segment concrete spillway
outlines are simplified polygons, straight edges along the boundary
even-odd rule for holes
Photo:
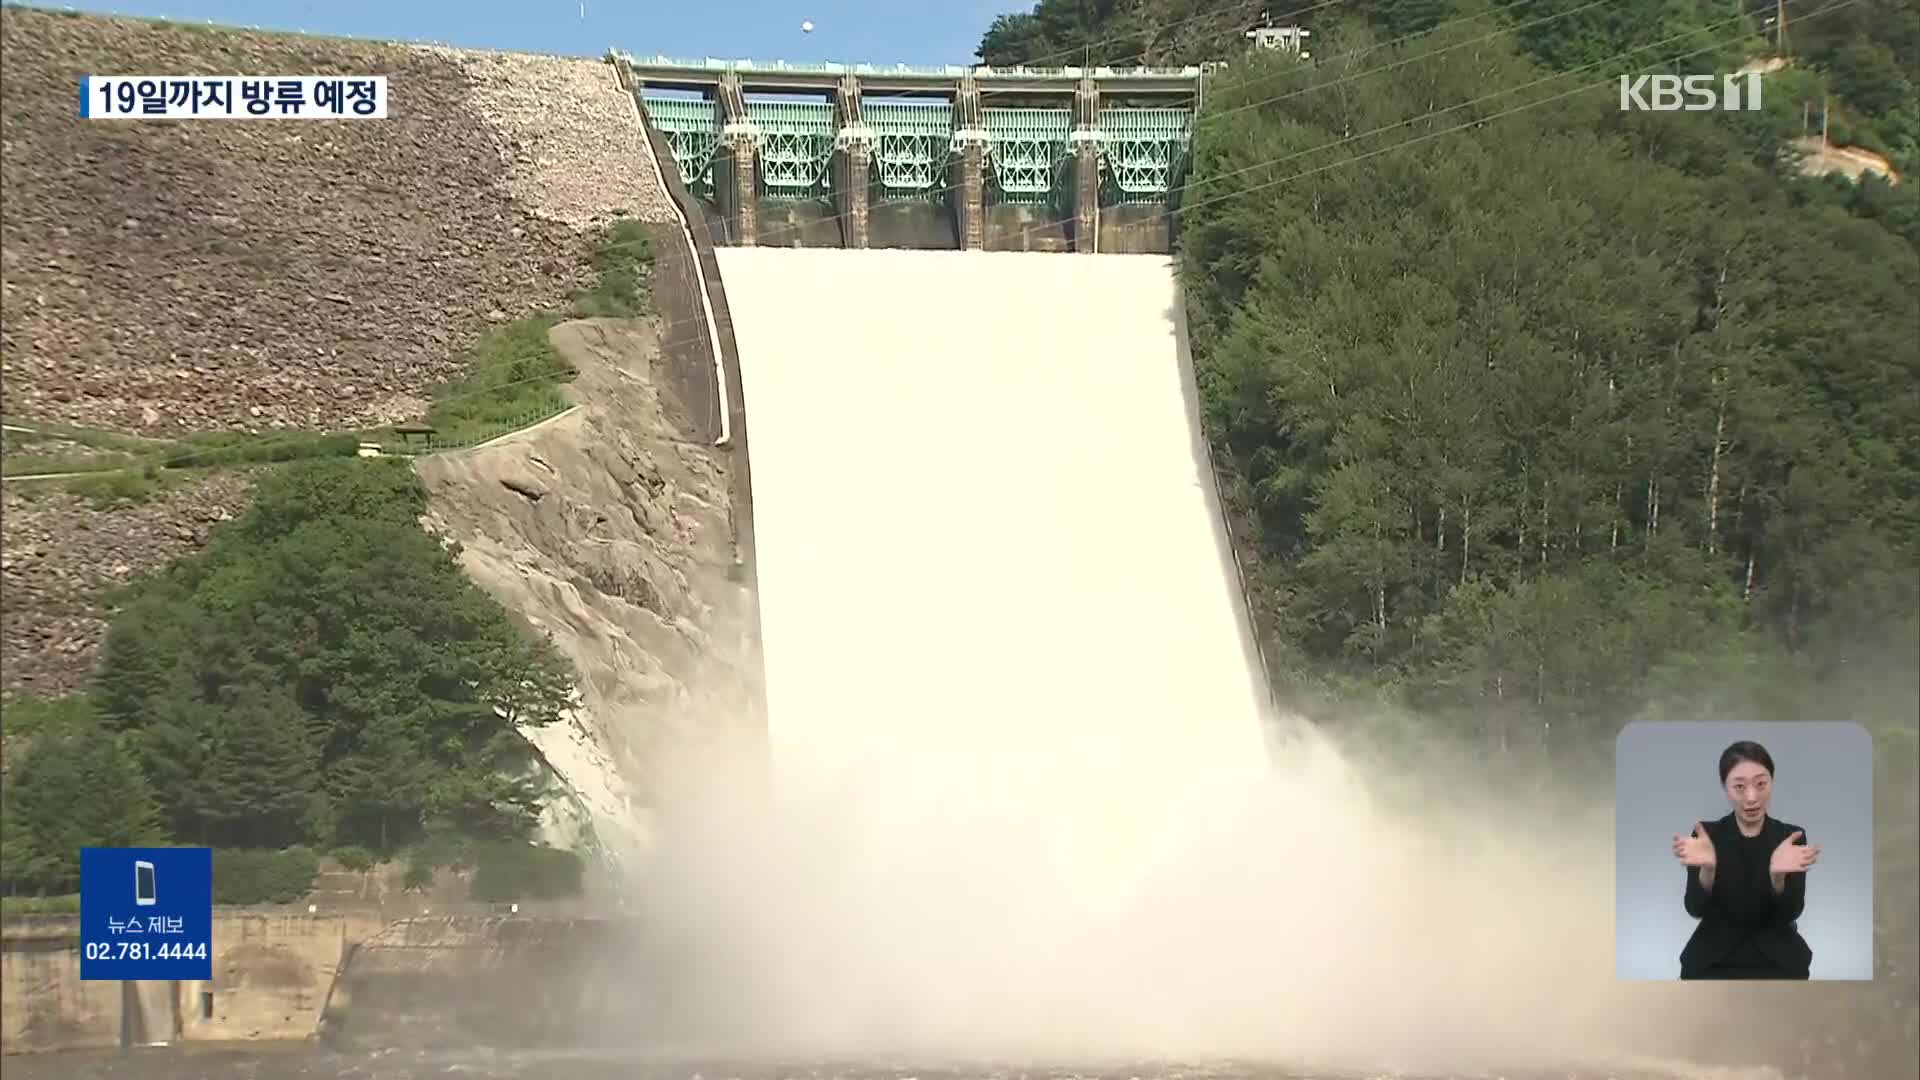
[[[986,806],[1008,832],[1054,841],[1047,864],[1098,868],[1102,890],[1118,883],[1106,870],[1138,871],[1173,830],[1167,800],[1252,780],[1265,770],[1263,696],[1198,434],[1172,265],[1167,257],[722,248],[718,256],[736,327],[749,427],[772,766],[781,785],[818,792],[861,776],[879,818],[923,825],[964,801],[976,827]]]

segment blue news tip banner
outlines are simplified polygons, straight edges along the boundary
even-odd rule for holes
[[[81,848],[81,980],[211,980],[212,867],[211,848]]]

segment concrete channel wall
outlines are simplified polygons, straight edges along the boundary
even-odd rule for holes
[[[80,979],[80,928],[78,915],[15,916],[0,924],[0,1054],[182,1042],[306,1038],[314,1032],[349,944],[377,934],[387,920],[375,913],[310,914],[273,909],[216,911],[213,928],[212,981],[87,982]]]
[[[350,948],[315,1033],[337,1047],[468,1047],[581,1046],[615,1040],[632,1027],[641,939],[635,922],[614,918],[455,917],[402,919]]]
[[[757,661],[760,642],[756,551],[749,427],[733,318],[716,253],[716,229],[724,229],[724,221],[689,191],[680,175],[666,137],[647,118],[624,64],[614,66],[634,102],[636,122],[642,125],[659,168],[659,178],[682,220],[678,225],[651,227],[651,238],[656,259],[654,293],[663,324],[677,328],[662,341],[663,358],[672,390],[690,411],[690,436],[715,445],[723,439],[732,464],[731,513],[739,583],[744,587],[750,651]],[[764,723],[764,695],[757,686],[751,696]],[[710,334],[689,329],[707,325],[710,314]]]
[[[618,999],[617,989],[632,982],[631,952],[639,937],[626,920],[590,917],[463,915],[423,916],[392,920],[372,912],[310,914],[269,909],[215,912],[212,981],[81,981],[78,916],[23,916],[6,919],[0,939],[0,1053],[16,1054],[160,1044],[328,1039],[386,1045],[443,1041],[521,1045],[578,1036]],[[617,1015],[603,1030],[619,1030]]]

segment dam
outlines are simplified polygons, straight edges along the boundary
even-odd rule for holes
[[[1214,1075],[1242,1080],[1433,1071],[1495,1063],[1507,1077],[1702,1076],[1616,1063],[1657,1017],[1677,1042],[1698,1000],[1610,988],[1603,934],[1605,879],[1581,859],[1469,823],[1394,820],[1308,738],[1276,750],[1290,726],[1273,701],[1198,416],[1172,237],[1199,77],[1195,70],[1006,72],[653,63],[613,57],[687,228],[653,219],[664,357],[629,355],[577,382],[592,448],[661,433],[613,387],[675,390],[689,422],[656,450],[682,466],[726,459],[747,571],[764,699],[752,761],[695,762],[671,779],[690,802],[662,816],[657,866],[630,918],[422,917],[343,931],[308,949],[306,924],[282,931],[215,988],[236,1019],[195,1019],[204,992],[144,1005],[192,1040],[318,1030],[363,1054],[220,1047],[16,1064],[22,1077],[516,1077],[977,1077]],[[534,457],[572,436],[566,422],[473,453],[547,464],[539,497],[511,488],[511,508],[532,520],[586,492],[614,507],[632,479],[585,455]],[[678,493],[716,521],[727,509],[716,485]],[[942,1066],[987,1054],[1034,1067]],[[1278,1064],[1174,1069],[1223,1056]],[[22,966],[43,1000],[65,985]],[[832,1072],[765,1061],[857,1061]],[[105,1031],[113,1006],[82,1008]],[[619,626],[581,619],[582,638]],[[1521,894],[1531,905],[1489,918]]]
[[[615,51],[607,59],[670,149],[667,154],[690,195],[704,205],[718,243],[745,246],[1168,253],[1172,247],[1178,194],[1187,168],[1193,124],[1205,92],[1202,67],[1054,68],[757,63],[750,61],[643,59]]]
[[[1180,776],[1196,792],[1248,784],[1263,773],[1274,713],[1201,423],[1169,227],[1203,85],[1200,68],[1012,69],[651,60],[615,53],[608,58],[645,119],[683,215],[708,225],[737,350],[740,418],[752,433],[750,497],[769,756],[779,781],[831,785],[909,775],[909,786],[882,784],[858,820],[997,809],[1003,827],[1061,826],[1076,835],[1056,839],[1119,875],[1152,863],[1153,828],[1174,828],[1161,800],[1141,796]],[[826,228],[769,234],[762,219],[811,203]],[[874,219],[889,209],[936,219],[934,229],[886,229]],[[1061,319],[1066,297],[1100,297],[1099,318]],[[955,250],[936,243],[945,219]]]

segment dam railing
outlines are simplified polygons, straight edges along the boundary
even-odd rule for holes
[[[724,215],[732,244],[750,247],[762,242],[762,204],[830,204],[842,247],[872,247],[869,214],[874,205],[924,203],[941,207],[956,224],[956,246],[967,250],[989,246],[984,221],[999,206],[1026,208],[1025,216],[1063,225],[1073,251],[1099,251],[1102,208],[1146,208],[1163,219],[1172,209],[1185,174],[1204,71],[1199,67],[1111,67],[1001,68],[638,58],[615,50],[608,57],[650,121],[671,146],[673,163],[689,191]]]

